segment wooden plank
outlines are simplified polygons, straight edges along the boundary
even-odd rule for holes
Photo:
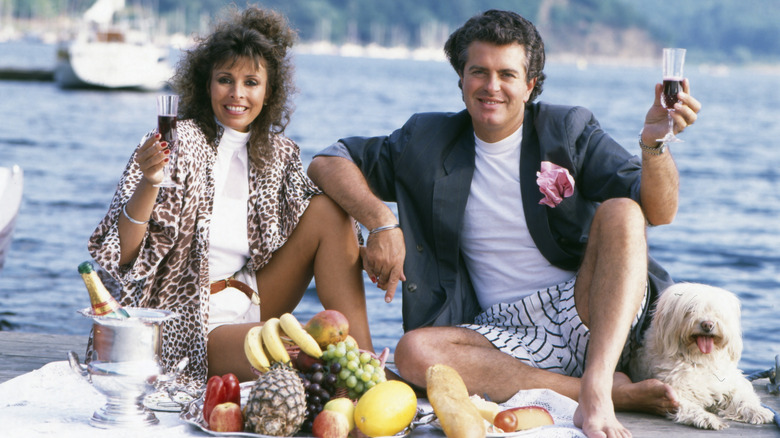
[[[20,375],[37,369],[50,362],[66,360],[68,351],[75,351],[83,361],[83,357],[86,350],[87,336],[61,335],[0,331],[0,383]]]

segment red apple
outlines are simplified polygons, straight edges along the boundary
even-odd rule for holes
[[[243,431],[243,416],[239,405],[233,402],[226,402],[215,406],[210,415],[208,426],[210,430],[218,432],[238,432]]]
[[[348,420],[343,413],[333,410],[322,410],[315,418],[312,427],[312,434],[318,438],[346,438],[350,431]]]
[[[315,358],[307,354],[300,350],[295,358],[295,368],[303,372],[308,372],[311,368],[313,364],[318,363],[325,365],[322,359]]]
[[[339,397],[337,398],[332,398],[323,406],[323,410],[329,410],[339,412],[345,416],[348,420],[350,432],[355,426],[355,422],[354,417],[355,406],[354,402],[350,399],[345,397]]]
[[[334,310],[324,310],[315,315],[305,324],[304,328],[317,342],[323,350],[330,344],[334,344],[345,340],[348,335],[349,327],[349,323],[346,317],[338,311]]]

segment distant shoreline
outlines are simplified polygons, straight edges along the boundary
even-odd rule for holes
[[[293,49],[293,54],[335,56],[346,57],[391,60],[396,59],[441,62],[448,62],[441,47],[418,48],[398,47],[388,47],[372,44],[366,45],[348,44],[338,45],[326,42],[306,42],[297,44]],[[652,57],[642,56],[631,57],[600,55],[586,55],[571,52],[547,53],[547,65],[570,65],[582,69],[592,66],[614,66],[640,68],[650,68],[658,65],[660,60]],[[40,59],[30,65],[23,66],[16,62],[8,63],[8,59],[0,60],[0,70],[7,72],[7,77],[0,77],[5,80],[19,79],[19,74],[24,75],[26,69],[33,73],[33,79],[27,78],[27,80],[49,80],[50,73],[54,68],[54,53],[57,43],[21,40],[0,41],[0,45],[27,44],[53,50],[51,65],[43,65]],[[718,76],[727,76],[732,69],[743,69],[762,74],[780,74],[780,63],[753,63],[738,65],[705,62],[697,64],[696,68]],[[187,50],[180,42],[172,50]]]

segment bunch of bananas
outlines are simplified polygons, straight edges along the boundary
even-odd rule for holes
[[[321,348],[312,336],[307,332],[296,318],[291,313],[286,313],[277,318],[272,318],[266,321],[264,325],[251,328],[245,338],[244,347],[245,353],[251,365],[259,371],[264,372],[270,368],[272,362],[278,362],[289,364],[291,360],[281,336],[281,331],[306,354],[315,358],[320,358],[323,353]]]

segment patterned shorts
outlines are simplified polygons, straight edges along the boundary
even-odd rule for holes
[[[571,280],[530,295],[512,304],[500,303],[493,305],[477,316],[473,324],[465,324],[460,326],[474,330],[482,335],[501,351],[518,359],[532,367],[548,370],[560,374],[581,377],[585,367],[585,357],[588,347],[590,332],[577,313],[574,301],[575,276]],[[618,370],[626,368],[633,349],[638,346],[630,339],[625,346],[618,365]],[[648,305],[649,292],[646,286],[643,302],[632,324],[632,329],[637,325]]]

